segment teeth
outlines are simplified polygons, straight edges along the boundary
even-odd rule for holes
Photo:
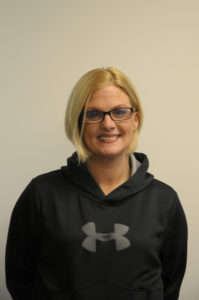
[[[108,137],[102,136],[100,137],[99,138],[99,139],[104,140],[113,140],[117,138],[119,136],[114,136]]]

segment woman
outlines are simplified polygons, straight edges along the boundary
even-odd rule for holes
[[[68,103],[65,122],[67,135],[76,147],[77,151],[67,160],[67,165],[58,170],[34,178],[19,198],[12,214],[7,244],[6,261],[7,286],[13,299],[37,300],[58,299],[99,300],[114,299],[131,300],[177,300],[186,265],[187,228],[185,216],[177,194],[170,186],[156,179],[147,171],[149,163],[146,155],[135,151],[143,119],[143,114],[138,96],[130,80],[121,72],[113,68],[94,69],[87,73],[78,81],[73,90]]]

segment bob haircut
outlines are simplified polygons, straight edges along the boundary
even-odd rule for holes
[[[83,137],[83,133],[86,107],[92,95],[96,90],[112,85],[118,87],[128,95],[132,106],[136,108],[136,110],[139,114],[139,124],[137,128],[134,132],[133,138],[129,147],[128,152],[129,154],[134,152],[137,146],[138,141],[138,137],[142,126],[143,120],[143,113],[140,101],[134,86],[127,76],[120,71],[112,67],[106,68],[100,68],[94,69],[88,72],[80,78],[74,87],[69,98],[66,110],[65,119],[65,127],[66,135],[76,148],[80,164],[80,162],[84,163],[92,154],[89,150],[84,142]]]

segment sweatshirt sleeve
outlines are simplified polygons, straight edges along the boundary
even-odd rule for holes
[[[7,287],[11,295],[13,300],[27,300],[31,299],[32,290],[36,276],[38,255],[40,242],[40,228],[39,207],[39,203],[35,188],[34,181],[31,181],[19,198],[12,212],[8,234],[6,249],[6,279]]]
[[[164,287],[164,300],[177,300],[179,296],[180,287],[184,276],[186,266],[187,254],[187,224],[184,212],[178,197],[176,193],[176,197],[169,217],[165,238],[162,249],[161,253],[162,267],[162,275]]]

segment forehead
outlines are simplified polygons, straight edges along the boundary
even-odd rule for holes
[[[119,88],[113,85],[109,85],[109,86],[96,90],[91,97],[88,103],[87,108],[92,109],[97,109],[101,110],[106,109],[111,109],[118,106],[131,106],[131,104],[128,95],[123,91]]]

